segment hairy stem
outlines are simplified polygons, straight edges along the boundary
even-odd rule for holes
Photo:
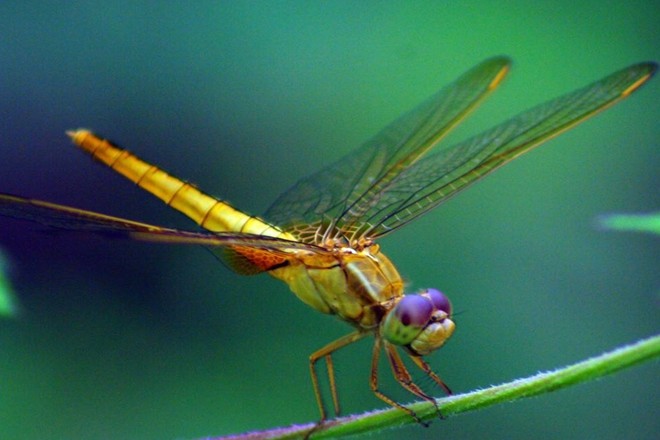
[[[557,370],[539,374],[480,390],[438,399],[437,403],[444,417],[448,417],[458,414],[501,403],[538,395],[599,378],[656,357],[660,356],[660,335],[654,336]],[[365,433],[374,433],[381,430],[415,423],[405,412],[393,408],[343,417],[326,422],[323,426],[317,427],[309,437],[313,439],[334,438]],[[316,425],[313,423],[296,425],[223,437],[211,437],[206,440],[230,440],[287,439],[303,438]],[[412,409],[425,421],[436,417],[435,407],[429,402],[421,401],[406,405]]]

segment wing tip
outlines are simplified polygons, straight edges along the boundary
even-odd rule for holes
[[[649,80],[650,80],[658,69],[658,64],[652,61],[648,61],[648,62],[636,64],[630,68],[633,70],[638,70],[640,75],[638,79],[634,82],[626,89],[622,92],[621,91],[621,96],[626,97],[638,89]]]
[[[631,66],[628,70],[638,73],[638,77],[632,84],[622,91],[621,96],[626,97],[633,93],[654,76],[658,68],[658,63],[650,61],[652,62],[644,62]]]
[[[508,73],[512,64],[512,60],[509,56],[503,55],[499,55],[491,58],[486,59],[482,64],[491,64],[493,68],[494,72],[493,77],[491,81],[487,86],[487,90],[491,91],[498,87],[502,82],[505,77]]]
[[[502,55],[496,55],[489,58],[484,61],[487,62],[496,64],[499,64],[503,66],[508,66],[512,64],[512,59],[510,56],[501,54]]]

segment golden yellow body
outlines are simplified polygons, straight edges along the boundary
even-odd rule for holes
[[[316,365],[321,358],[325,361],[335,414],[340,414],[332,353],[368,335],[374,335],[369,385],[377,397],[423,423],[415,411],[391,399],[378,389],[379,356],[384,351],[397,381],[407,391],[437,406],[436,400],[415,384],[397,348],[401,348],[415,366],[448,394],[449,389],[422,358],[445,344],[454,331],[451,302],[440,290],[429,288],[416,293],[404,293],[404,284],[395,267],[374,242],[425,213],[507,163],[630,95],[651,77],[657,68],[656,63],[641,63],[627,67],[585,87],[546,102],[454,146],[428,153],[499,85],[509,70],[510,59],[498,56],[481,62],[411,111],[394,121],[359,149],[301,180],[279,197],[266,214],[271,223],[245,213],[150,164],[84,129],[67,133],[81,149],[185,215],[209,232],[176,230],[41,201],[0,193],[0,214],[60,227],[141,240],[206,245],[219,255],[239,274],[267,273],[287,283],[297,297],[315,310],[336,316],[356,327],[354,331],[314,352],[308,359],[312,380],[322,423],[327,417]]]
[[[372,245],[358,251],[339,247],[326,255],[291,249],[285,265],[280,264],[285,260],[269,257],[267,261],[275,268],[265,267],[263,263],[256,263],[261,270],[267,270],[269,274],[287,283],[294,294],[306,304],[323,313],[336,315],[360,328],[372,329],[378,325],[381,317],[394,303],[394,299],[403,295],[403,283],[396,269],[387,257],[379,251],[378,246]],[[296,237],[256,217],[248,215],[234,208],[226,202],[205,194],[193,185],[176,178],[154,165],[147,163],[136,156],[87,130],[81,129],[68,133],[76,145],[96,159],[160,199],[169,206],[183,213],[205,229],[215,232],[236,232],[273,237],[294,241]],[[253,263],[262,256],[260,252],[238,246],[232,249]]]

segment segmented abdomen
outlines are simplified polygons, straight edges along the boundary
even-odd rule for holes
[[[234,208],[227,203],[203,193],[193,185],[183,181],[169,174],[156,166],[145,162],[126,150],[119,148],[108,141],[99,137],[87,130],[80,129],[72,132],[67,132],[75,144],[98,160],[163,201],[168,205],[189,217],[203,228],[216,232],[239,232],[291,239],[290,235],[256,217],[250,216]]]

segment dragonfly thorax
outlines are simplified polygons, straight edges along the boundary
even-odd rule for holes
[[[328,254],[302,255],[285,266],[269,272],[274,276],[286,282],[295,295],[308,305],[320,312],[337,315],[342,319],[360,328],[373,329],[379,325],[382,318],[403,293],[403,282],[397,270],[388,258],[375,245],[359,250],[348,247],[340,247]]]

